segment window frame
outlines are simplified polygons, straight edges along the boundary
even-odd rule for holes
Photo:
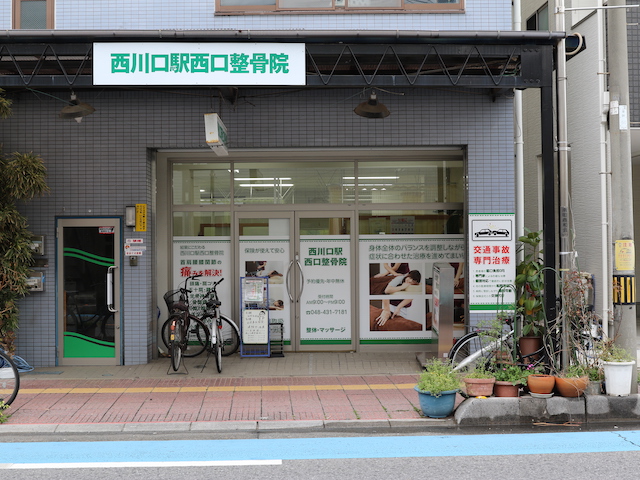
[[[21,6],[22,2],[33,1],[37,0],[13,0],[12,4],[13,6],[13,29],[21,30]],[[46,29],[55,29],[54,20],[54,0],[44,0],[46,4]]]
[[[401,0],[402,4],[401,8],[393,7],[365,7],[361,6],[353,7],[348,6],[350,0],[333,0],[333,7],[321,8],[317,7],[303,8],[279,7],[279,0],[275,0],[275,5],[249,5],[225,6],[221,5],[221,0],[216,0],[215,11],[215,15],[240,15],[263,14],[351,14],[374,13],[409,13],[413,14],[418,13],[443,13],[447,14],[458,13],[465,13],[465,0],[459,0],[455,3],[446,2],[429,4],[404,4],[405,0]],[[336,6],[336,3],[340,3],[345,6]]]

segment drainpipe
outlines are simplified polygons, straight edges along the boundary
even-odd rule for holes
[[[596,12],[597,23],[600,39],[597,46],[598,50],[598,79],[602,110],[601,114],[600,135],[600,179],[601,201],[601,253],[602,279],[600,283],[602,308],[603,332],[605,336],[609,336],[609,323],[612,319],[610,303],[610,297],[612,272],[609,260],[611,253],[610,215],[611,199],[611,191],[610,187],[611,177],[610,160],[608,148],[608,133],[609,93],[606,89],[606,56],[605,41],[606,37],[605,14],[599,8]],[[603,5],[600,0],[599,6]]]
[[[523,94],[522,90],[516,89],[514,93],[514,132],[516,188],[516,209],[515,216],[516,228],[515,233],[517,239],[524,234],[524,214],[525,210],[524,205],[524,145],[523,122]],[[521,4],[520,0],[513,0],[513,31],[521,31]],[[518,255],[517,262],[520,263],[524,257],[524,253],[522,250]]]

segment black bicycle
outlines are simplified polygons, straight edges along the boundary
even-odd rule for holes
[[[19,389],[20,383],[19,371],[16,365],[9,355],[0,349],[0,404],[9,405],[15,400]]]
[[[193,357],[213,348],[212,341],[220,341],[220,356],[230,356],[238,350],[240,343],[240,335],[238,326],[233,320],[220,312],[221,303],[218,296],[217,287],[223,279],[213,285],[204,297],[205,303],[205,309],[201,318],[188,311],[189,329],[189,340],[183,353],[184,357]],[[172,320],[171,316],[162,326],[161,335],[165,347],[171,351],[171,328]],[[176,297],[181,295],[180,290],[173,290],[165,294],[165,300],[170,311]],[[215,323],[217,332],[214,338],[211,332]]]
[[[204,351],[209,341],[209,330],[200,319],[189,313],[189,295],[192,291],[187,288],[190,281],[201,276],[196,274],[185,279],[183,287],[165,293],[164,299],[169,309],[170,315],[163,327],[162,337],[165,344],[169,350],[171,358],[171,364],[174,371],[178,370],[182,361],[182,357],[196,356]],[[166,325],[166,334],[164,331]]]

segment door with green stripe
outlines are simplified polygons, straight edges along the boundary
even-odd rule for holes
[[[120,218],[72,218],[58,219],[57,230],[58,342],[58,364],[63,365],[120,365],[120,256],[122,249]]]

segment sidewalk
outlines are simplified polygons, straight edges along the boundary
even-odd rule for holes
[[[59,367],[37,368],[32,372],[22,374],[19,394],[8,412],[12,416],[0,427],[0,431],[97,431],[186,430],[228,429],[245,430],[283,428],[322,428],[344,426],[397,426],[428,422],[453,425],[452,419],[436,421],[420,417],[417,396],[414,389],[420,369],[415,353],[402,353],[287,353],[285,357],[263,358],[243,358],[238,355],[223,358],[223,374],[217,374],[214,359],[203,356],[185,360],[186,370],[172,371],[169,358],[161,358],[147,365],[114,367]]]

